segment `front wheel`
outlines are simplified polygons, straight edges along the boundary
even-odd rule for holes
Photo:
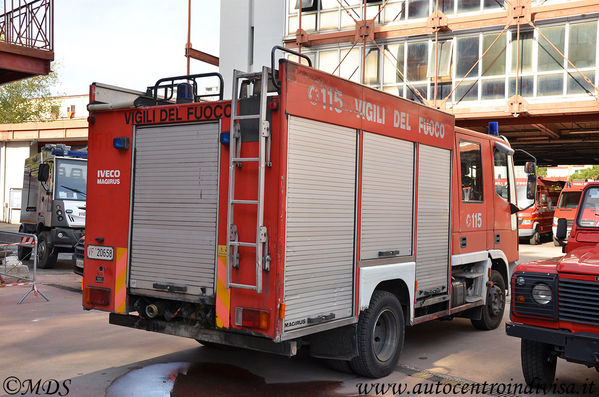
[[[505,289],[506,291],[504,279],[498,271],[494,270],[491,272],[490,284],[487,291],[486,305],[482,307],[482,315],[480,319],[476,319],[470,320],[475,328],[483,330],[489,330],[496,329],[502,321],[505,308]]]
[[[532,387],[537,387],[550,386],[553,382],[555,376],[557,357],[553,352],[553,346],[531,340],[521,339],[521,362],[523,375],[527,384]]]
[[[539,245],[541,242],[541,235],[539,231],[538,227],[537,227],[534,232],[529,241],[530,245]]]
[[[367,377],[376,378],[384,377],[393,371],[397,363],[403,346],[405,322],[401,305],[397,297],[388,291],[375,291],[372,297],[369,308],[360,314],[357,330],[358,336],[358,356],[350,361],[351,368],[356,374]]]
[[[54,248],[51,244],[48,231],[43,231],[39,233],[38,239],[37,256],[38,262],[38,266],[45,269],[54,267],[57,261],[57,254],[54,250]]]

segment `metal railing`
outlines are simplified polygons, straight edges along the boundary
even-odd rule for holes
[[[0,42],[41,50],[53,51],[53,6],[54,0],[35,0],[27,2],[26,0],[2,0],[0,12]]]
[[[38,256],[37,252],[38,246],[38,240],[36,235],[32,234],[0,231],[0,287],[22,286],[27,285],[31,287],[17,303],[20,304],[33,292],[35,296],[39,295],[49,302],[48,297],[38,290],[36,281]],[[30,275],[27,267],[27,274],[20,274],[23,269],[23,265],[28,261],[32,261],[32,274]],[[17,282],[10,283],[4,282],[2,276],[7,277],[14,278]]]

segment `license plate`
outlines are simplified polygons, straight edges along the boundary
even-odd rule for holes
[[[88,245],[87,250],[87,256],[89,259],[106,260],[113,260],[114,252],[113,247],[98,246]]]
[[[79,267],[83,267],[84,265],[84,260],[80,258],[76,258],[76,265]]]

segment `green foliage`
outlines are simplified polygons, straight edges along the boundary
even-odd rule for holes
[[[577,180],[584,180],[588,179],[597,180],[599,179],[599,165],[593,165],[592,168],[582,169],[584,170],[578,170],[573,174],[569,177],[570,181]]]
[[[30,121],[39,121],[48,117],[53,106],[58,106],[58,102],[52,98],[51,88],[58,82],[57,75],[53,72],[48,75],[43,75],[21,80],[6,84],[0,86],[0,123],[18,123]]]
[[[537,176],[544,177],[548,176],[547,175],[547,167],[542,166],[538,166],[540,167],[537,167]]]

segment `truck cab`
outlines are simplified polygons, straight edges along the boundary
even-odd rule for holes
[[[73,252],[73,247],[84,233],[85,224],[86,204],[87,152],[75,151],[64,145],[46,145],[40,153],[26,159],[23,185],[20,232],[38,235],[38,265],[42,268],[50,268],[55,265],[59,252]],[[19,247],[19,256],[21,260],[30,258],[31,248]]]
[[[516,187],[519,208],[527,208],[518,213],[518,235],[520,240],[528,241],[532,245],[541,244],[542,236],[552,234],[552,222],[555,210],[564,182],[558,181],[553,181],[539,177],[537,178],[536,198],[530,199],[526,199],[527,180],[524,178],[517,178]]]
[[[592,182],[585,187],[574,220],[568,242],[563,249],[565,256],[558,258],[531,262],[520,264],[515,268],[511,281],[512,289],[511,322],[506,324],[506,331],[508,335],[521,338],[521,354],[523,374],[527,384],[534,387],[551,385],[555,376],[557,357],[599,369],[599,321],[597,317],[599,304],[599,183]],[[562,244],[567,232],[567,219],[560,217],[555,235]]]
[[[552,229],[554,237],[554,242],[557,247],[560,243],[556,236],[558,219],[565,218],[567,223],[567,231],[566,236],[563,241],[566,241],[570,233],[574,220],[576,214],[582,191],[587,182],[583,181],[573,181],[566,184],[560,194],[557,207],[554,213]]]

